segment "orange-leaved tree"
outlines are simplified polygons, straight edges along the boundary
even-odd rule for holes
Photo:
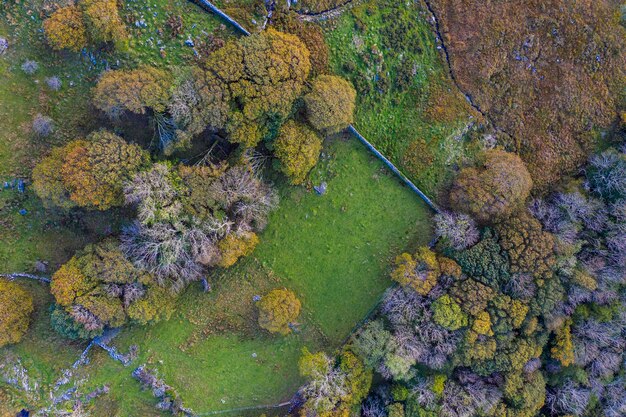
[[[57,10],[48,18],[44,22],[44,30],[48,43],[55,49],[67,49],[76,52],[87,46],[87,32],[80,9],[75,6],[67,6]]]

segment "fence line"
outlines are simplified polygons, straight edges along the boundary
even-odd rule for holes
[[[46,283],[50,283],[51,282],[50,278],[35,275],[26,273],[11,273],[9,274],[0,274],[0,277],[6,278],[9,280],[14,280],[20,278],[24,278],[31,279]]]
[[[348,130],[351,133],[369,149],[373,153],[384,162],[387,167],[393,172],[413,191],[435,212],[440,212],[439,208],[414,184],[392,163],[358,132],[353,125],[349,125]]]
[[[217,15],[224,20],[233,26],[239,31],[245,35],[250,36],[250,32],[237,22],[228,15],[221,10],[216,6],[207,0],[190,0],[197,3],[202,7]]]
[[[392,163],[358,132],[353,125],[349,125],[348,130],[351,133],[373,153],[393,172],[413,191],[435,212],[439,213],[440,209],[412,182]],[[250,33],[236,21],[207,0],[190,0],[197,2],[216,14],[235,27],[245,35],[250,37]],[[345,3],[349,4],[350,2]]]

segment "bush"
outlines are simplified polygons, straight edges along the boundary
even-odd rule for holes
[[[77,6],[68,6],[56,10],[49,18],[44,21],[44,30],[48,43],[55,49],[67,49],[76,52],[87,46],[87,33],[81,12]]]
[[[56,91],[60,90],[62,86],[62,82],[59,77],[55,76],[51,77],[49,77],[45,79],[45,81],[47,85],[51,90]]]
[[[117,0],[83,0],[81,3],[87,23],[87,26],[92,39],[97,42],[113,42],[118,45],[128,37],[127,33],[117,8]]]
[[[137,145],[127,143],[120,137],[107,131],[103,130],[89,134],[86,141],[78,140],[66,145],[61,168],[61,176],[64,187],[68,190],[70,199],[79,206],[103,210],[116,206],[120,206],[124,203],[123,194],[123,186],[137,171],[146,166],[149,160],[148,154]]]
[[[18,284],[14,282],[0,279],[0,347],[10,344],[18,343],[29,328],[30,315],[34,311],[32,296]]]
[[[337,133],[348,127],[353,121],[356,96],[356,92],[351,84],[347,81],[337,76],[321,75],[313,81],[311,90],[304,98],[308,120],[315,129],[325,134],[332,134]]]
[[[274,289],[264,296],[261,299],[257,304],[259,311],[259,316],[258,321],[260,326],[272,333],[278,333],[284,335],[291,333],[291,326],[300,314],[301,304],[293,292],[286,289]]]
[[[495,220],[506,218],[522,206],[529,195],[532,187],[532,180],[524,164],[517,155],[499,150],[489,150],[484,153],[482,162],[479,166],[463,169],[456,179],[450,192],[450,201],[454,209],[470,214],[482,223],[489,223]]]
[[[37,114],[33,120],[32,125],[33,132],[38,136],[43,138],[48,136],[53,133],[54,129],[54,125],[53,121],[50,117],[39,114]]]
[[[93,101],[95,106],[106,113],[111,118],[119,117],[124,111],[128,111],[139,114],[144,114],[148,108],[160,113],[165,111],[170,98],[171,79],[169,74],[162,70],[151,67],[141,67],[134,70],[123,70],[107,71],[102,75],[94,89]]]
[[[280,162],[281,170],[289,177],[292,184],[302,184],[310,171],[317,163],[322,146],[322,140],[317,134],[305,126],[293,121],[289,121],[281,127],[278,137],[274,143],[274,151],[276,156]]]
[[[27,60],[22,64],[21,69],[27,74],[31,75],[35,73],[39,68],[39,64],[35,61],[31,60]]]
[[[239,258],[250,255],[258,244],[259,240],[258,236],[254,233],[245,233],[239,236],[234,234],[230,234],[220,241],[218,245],[221,256],[217,265],[223,268],[227,268],[235,264]]]

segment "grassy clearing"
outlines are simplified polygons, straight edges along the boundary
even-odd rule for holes
[[[427,208],[356,141],[335,140],[329,147],[324,161],[313,175],[316,183],[323,180],[328,183],[328,192],[323,196],[280,183],[281,205],[274,213],[255,253],[229,270],[216,272],[211,278],[216,285],[212,294],[203,294],[194,286],[185,293],[179,304],[179,311],[171,321],[149,328],[130,328],[114,343],[126,349],[132,344],[139,344],[141,354],[135,364],[148,363],[156,367],[167,382],[178,389],[186,404],[198,412],[281,402],[289,398],[301,382],[296,368],[302,347],[330,350],[340,345],[355,324],[362,319],[389,285],[386,273],[390,258],[412,243],[426,243],[430,237]],[[256,312],[252,298],[281,285],[294,290],[303,303],[300,331],[287,337],[270,336],[256,326]],[[84,370],[91,375],[90,384],[110,383],[121,414],[131,411],[135,405],[151,401],[129,377],[130,371],[114,363],[103,354],[99,354],[92,365]]]
[[[464,129],[475,117],[461,94],[454,88],[440,55],[432,29],[427,20],[429,16],[419,2],[395,2],[384,0],[363,2],[334,19],[322,23],[331,52],[331,66],[335,72],[351,80],[357,89],[358,99],[355,125],[370,141],[399,167],[419,186],[434,197],[445,187],[464,158],[471,157],[475,150],[462,133]]]

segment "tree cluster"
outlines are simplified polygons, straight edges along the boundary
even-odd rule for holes
[[[110,42],[122,47],[128,36],[127,32],[118,10],[117,0],[83,0],[76,5],[71,4],[58,9],[43,21],[44,31],[49,44],[55,49],[65,49],[76,52],[86,47],[90,44],[96,44]]]

